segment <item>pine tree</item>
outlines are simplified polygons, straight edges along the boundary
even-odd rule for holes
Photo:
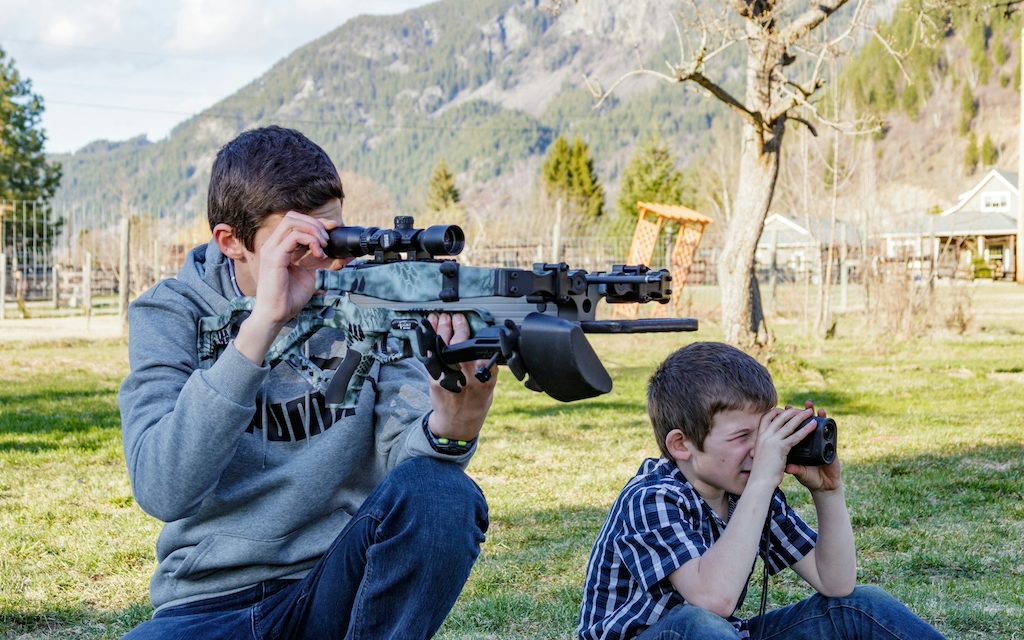
[[[973,94],[969,86],[965,83],[961,96],[961,117],[959,131],[961,135],[966,135],[970,130],[972,121],[976,115],[977,107]]]
[[[980,157],[982,165],[988,167],[994,166],[998,159],[998,151],[989,135],[986,134],[980,150]]]
[[[968,175],[973,174],[979,161],[979,151],[976,138],[974,132],[970,132],[968,136],[968,140],[963,159],[965,171]]]
[[[446,211],[456,208],[460,201],[461,197],[453,176],[449,170],[443,157],[434,169],[427,191],[425,207],[428,211],[437,212]]]
[[[604,204],[604,189],[597,179],[588,147],[582,139],[577,137],[571,145],[560,135],[552,145],[542,169],[542,175],[546,194],[552,199],[562,199],[570,213],[576,213],[592,219],[602,215]]]
[[[602,215],[604,206],[604,189],[599,183],[593,167],[593,161],[590,155],[588,145],[578,136],[573,143],[571,155],[572,161],[571,170],[573,187],[572,191],[582,212],[589,218],[593,219]]]
[[[542,169],[544,185],[548,193],[555,196],[562,195],[561,191],[567,190],[570,183],[571,150],[569,144],[563,136],[559,136],[550,147]]]
[[[684,176],[676,167],[674,159],[668,147],[660,144],[652,138],[645,142],[634,154],[623,173],[617,208],[620,216],[634,218],[637,214],[637,202],[677,204],[683,204],[684,194]]]
[[[47,163],[44,151],[46,136],[40,125],[44,109],[42,97],[32,93],[30,80],[21,77],[10,58],[0,48],[0,199],[15,200],[47,201],[52,198],[58,187],[61,177],[61,166],[56,163]]]
[[[0,246],[0,253],[11,253],[25,265],[31,251],[48,249],[63,225],[63,220],[53,218],[48,203],[58,188],[61,177],[61,166],[57,163],[47,163],[44,151],[46,136],[40,125],[44,108],[42,98],[31,91],[31,81],[20,76],[12,61],[0,47],[0,201],[8,200],[23,201],[22,206],[0,206],[0,232],[0,242],[10,243],[14,237],[7,228],[21,229],[22,235],[14,245]]]

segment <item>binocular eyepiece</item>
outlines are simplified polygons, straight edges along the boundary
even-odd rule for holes
[[[822,466],[830,464],[835,460],[837,449],[837,425],[833,419],[825,417],[814,417],[810,419],[817,423],[816,429],[790,450],[787,459],[787,463],[808,466]]]
[[[376,227],[342,226],[329,231],[329,244],[323,249],[330,258],[356,258],[366,255],[406,253],[412,253],[416,259],[432,258],[436,256],[457,256],[465,247],[465,237],[462,229],[456,225],[434,225],[422,230],[413,227],[414,218],[410,216],[395,216],[393,229],[383,229]]]

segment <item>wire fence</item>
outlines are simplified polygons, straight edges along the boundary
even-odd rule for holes
[[[0,318],[55,315],[123,313],[128,301],[162,279],[175,275],[190,249],[209,240],[210,233],[205,213],[181,210],[143,210],[132,207],[96,207],[67,202],[50,203],[0,200]],[[459,261],[467,265],[527,268],[537,262],[561,262],[592,272],[609,270],[612,265],[623,263],[629,252],[630,233],[579,234],[580,224],[564,229],[556,223],[538,222],[518,239],[503,236],[500,243],[471,238]],[[776,285],[848,284],[861,283],[881,268],[901,270],[917,281],[931,277],[941,270],[924,258],[891,261],[876,251],[829,252],[823,245],[808,244],[797,257],[761,259],[757,269],[758,279],[773,300]],[[718,250],[713,247],[698,248],[685,283],[673,283],[674,298],[683,292],[683,286],[717,285]],[[670,237],[657,244],[648,267],[667,268],[672,246]]]

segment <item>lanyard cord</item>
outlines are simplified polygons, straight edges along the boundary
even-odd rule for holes
[[[770,538],[768,534],[771,518],[770,511],[762,533],[762,539],[760,544],[761,556],[763,567],[763,572],[761,593],[759,609],[757,618],[758,620],[756,640],[761,640],[763,633],[765,622],[764,616],[766,611],[768,585],[769,579],[769,568],[767,562],[767,558]]]

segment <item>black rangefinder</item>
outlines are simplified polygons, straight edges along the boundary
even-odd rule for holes
[[[830,464],[836,459],[837,443],[837,426],[833,419],[825,417],[814,417],[811,419],[817,423],[816,428],[799,443],[790,450],[786,463],[807,466],[821,466]]]

